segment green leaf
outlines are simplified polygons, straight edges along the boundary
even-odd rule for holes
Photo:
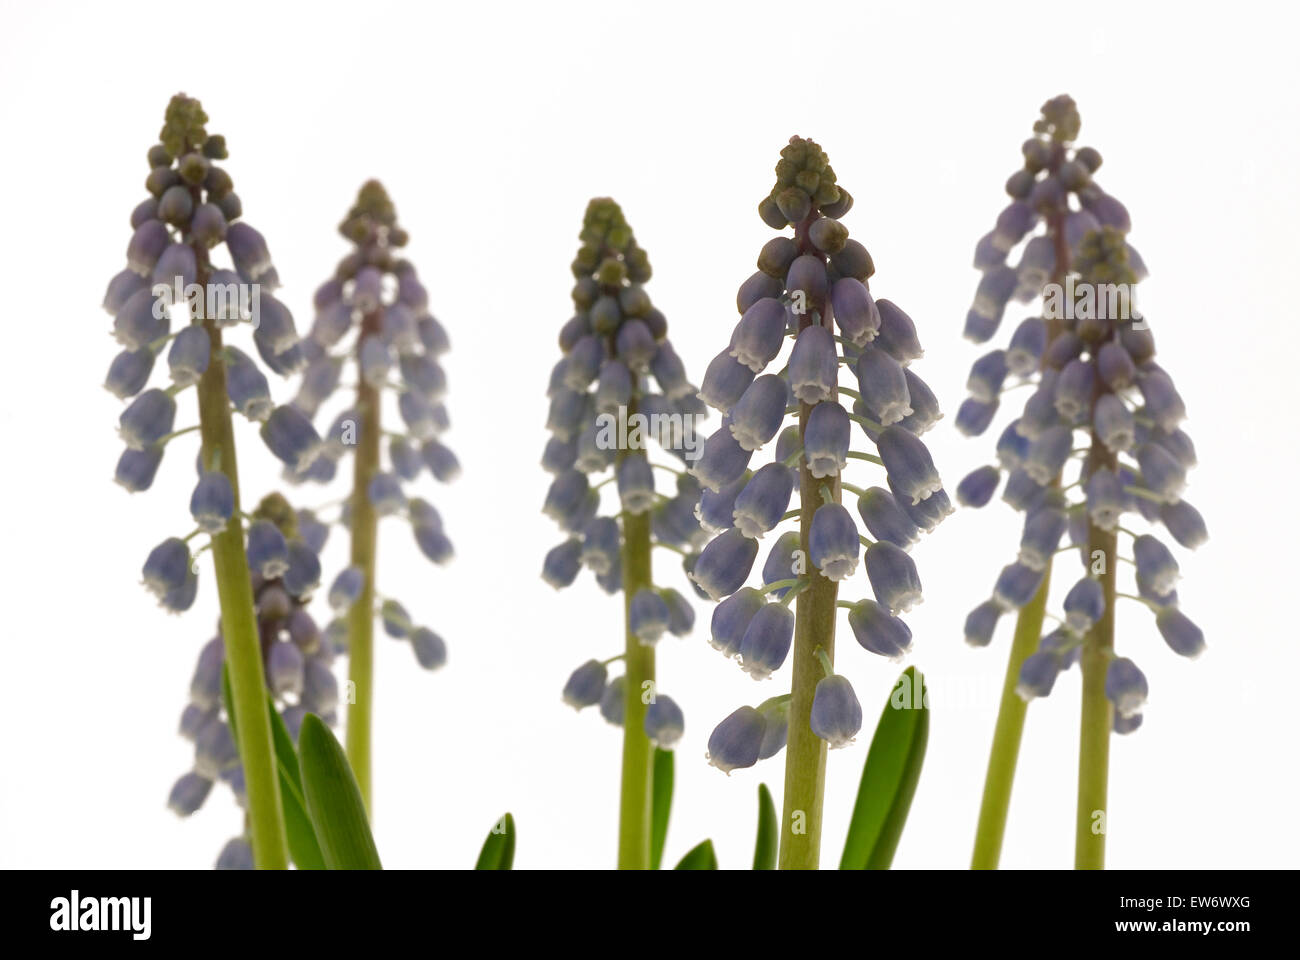
[[[841,862],[840,869],[889,869],[908,814],[923,764],[928,737],[930,711],[926,701],[923,675],[914,667],[908,667],[892,689],[876,729],[866,760]]]
[[[268,708],[280,780],[282,807],[290,856],[300,870],[324,870],[325,865],[315,833],[307,813],[302,788],[298,757],[291,738],[268,691]],[[237,722],[233,708],[233,700],[228,671],[223,665],[223,696],[233,738],[238,742]]]
[[[274,747],[281,779],[281,790],[287,841],[291,858],[301,870],[325,870],[326,866],[317,837],[307,810],[302,784],[299,758],[289,733],[268,692],[268,702]]]
[[[651,826],[651,869],[660,869],[670,814],[674,780],[674,753],[670,750],[663,750],[656,748],[654,753],[653,770],[653,788]]]
[[[508,870],[512,869],[516,838],[515,822],[508,811],[493,827],[483,845],[475,869],[480,870]]]
[[[689,851],[676,866],[674,870],[717,870],[718,866],[716,857],[711,840],[705,840]]]
[[[777,816],[771,795],[766,785],[760,783],[758,789],[759,803],[758,826],[753,866],[753,870],[775,870],[777,859],[777,843],[778,827]]]
[[[328,869],[382,869],[360,792],[343,750],[326,724],[313,714],[306,714],[299,735],[300,766],[307,811],[319,843],[324,862]]]

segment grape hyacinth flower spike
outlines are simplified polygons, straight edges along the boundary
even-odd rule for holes
[[[302,346],[305,365],[293,406],[305,419],[315,418],[341,387],[345,371],[355,377],[355,398],[335,415],[323,441],[322,454],[304,470],[288,469],[291,479],[329,483],[346,456],[351,455],[351,488],[337,520],[350,534],[350,564],[335,575],[328,595],[337,619],[327,629],[344,640],[348,653],[349,679],[354,696],[347,709],[346,750],[364,800],[370,805],[372,780],[371,732],[374,700],[374,622],[380,617],[389,636],[409,641],[418,665],[433,670],[446,663],[444,640],[427,627],[414,625],[402,604],[380,598],[376,583],[378,520],[385,516],[398,516],[409,522],[417,548],[432,562],[441,566],[452,560],[453,548],[437,509],[410,489],[426,470],[438,482],[449,482],[459,476],[460,464],[442,439],[450,424],[445,405],[447,378],[440,360],[450,347],[446,330],[430,312],[427,292],[411,263],[399,254],[408,241],[385,187],[373,179],[364,184],[338,231],[354,246],[314,296],[315,320]],[[402,421],[402,429],[385,428],[386,399]]]
[[[543,560],[542,578],[558,589],[571,585],[585,566],[608,594],[623,593],[626,643],[622,653],[604,660],[590,659],[576,669],[564,687],[563,700],[578,711],[595,704],[608,722],[624,727],[618,861],[619,869],[653,869],[650,819],[656,749],[671,749],[683,733],[682,711],[656,687],[655,650],[664,633],[683,637],[693,628],[694,608],[678,590],[656,585],[651,562],[652,546],[680,553],[689,573],[707,536],[696,513],[701,485],[679,467],[694,461],[703,440],[696,423],[706,412],[667,336],[667,322],[645,291],[652,272],[644,249],[639,246],[615,201],[599,197],[588,204],[580,236],[581,246],[572,265],[574,316],[562,327],[559,340],[563,356],[553,370],[549,387],[548,440],[541,463],[553,477],[542,508],[566,536]],[[683,461],[678,467],[652,460],[651,439],[660,450]],[[622,660],[623,674],[609,678],[608,666]],[[674,477],[665,494],[656,479]]]
[[[123,349],[110,365],[105,387],[126,404],[118,428],[126,447],[116,467],[116,481],[132,493],[151,487],[165,451],[175,438],[196,430],[200,437],[199,474],[189,502],[196,528],[184,538],[171,537],[150,552],[143,569],[144,584],[169,611],[188,610],[197,593],[197,555],[210,547],[219,595],[224,652],[236,711],[241,715],[237,745],[226,731],[194,729],[202,738],[202,767],[175,787],[171,806],[184,813],[202,802],[212,778],[237,754],[248,819],[246,854],[229,858],[268,869],[288,866],[279,782],[265,702],[266,679],[245,538],[231,410],[262,424],[262,437],[275,455],[307,465],[320,447],[314,431],[288,408],[273,407],[266,377],[250,354],[225,343],[225,334],[248,326],[256,355],[276,373],[287,374],[300,362],[298,339],[290,311],[272,295],[279,282],[263,235],[242,220],[242,205],[228,172],[217,164],[228,156],[224,137],[206,133],[207,117],[198,101],[179,93],[169,102],[159,142],[148,150],[147,197],[132,211],[126,268],[110,281],[102,306],[114,317],[113,334]],[[197,395],[198,425],[177,428],[178,399],[189,389]],[[148,387],[157,359],[165,350],[168,386]],[[207,544],[192,551],[190,541],[207,536]],[[249,528],[248,552],[254,548],[254,528]]]
[[[266,689],[295,741],[303,718],[309,711],[331,725],[336,724],[340,690],[332,668],[337,651],[307,609],[320,578],[319,544],[305,541],[297,514],[282,495],[265,496],[251,516],[248,553]],[[194,744],[194,765],[173,785],[168,804],[179,816],[190,816],[204,804],[217,782],[230,788],[239,807],[248,810],[246,775],[233,737],[228,708],[222,693],[222,677],[227,658],[221,630],[201,648],[190,684],[189,699],[180,717],[179,734]],[[250,839],[242,832],[227,843],[217,861],[217,869],[252,868]]]
[[[1124,525],[1131,520],[1162,525],[1179,545],[1194,549],[1208,537],[1201,515],[1181,497],[1187,471],[1195,462],[1194,447],[1178,425],[1186,412],[1170,377],[1156,362],[1151,326],[1136,308],[1135,288],[1147,271],[1128,238],[1131,223],[1124,205],[1101,189],[1094,177],[1102,162],[1098,151],[1074,144],[1081,124],[1074,101],[1064,95],[1048,102],[1022,150],[1025,165],[1006,181],[1011,202],[976,248],[976,267],[984,273],[966,327],[967,337],[981,343],[991,339],[1009,302],[1042,300],[1042,312],[1019,323],[1005,348],[986,353],[973,366],[957,427],[968,435],[981,435],[995,420],[1002,392],[1023,385],[1031,387],[1027,401],[997,440],[996,464],[981,466],[958,487],[962,504],[979,508],[990,501],[1006,473],[1002,499],[1024,515],[1019,553],[996,577],[992,595],[968,615],[965,630],[968,644],[987,646],[1003,613],[1016,612],[1017,621],[986,778],[972,866],[993,869],[998,863],[1028,700],[1050,694],[1059,673],[1078,661],[1083,676],[1075,866],[1099,870],[1104,864],[1107,774],[1110,734],[1137,730],[1148,685],[1137,664],[1114,650],[1116,599],[1129,597],[1152,610],[1158,632],[1175,652],[1191,658],[1203,650],[1202,632],[1180,611],[1176,591],[1177,561],[1162,540]],[[1043,633],[1054,562],[1061,552],[1082,558],[1083,573],[1064,595],[1059,627]],[[1121,559],[1133,564],[1135,584],[1131,593],[1119,592],[1117,572]],[[1119,553],[1120,537],[1132,545],[1130,557]],[[1019,248],[1017,267],[1005,262]]]
[[[782,869],[817,868],[819,861],[826,750],[851,744],[862,723],[862,710],[848,680],[833,671],[837,606],[846,608],[854,637],[865,650],[895,660],[908,654],[912,633],[900,617],[921,600],[921,583],[908,551],[922,531],[931,531],[952,509],[921,435],[941,417],[932,393],[910,365],[923,354],[913,322],[899,306],[872,293],[873,258],[840,221],[853,204],[817,143],[795,136],[781,152],[774,189],[759,205],[759,216],[774,230],[795,230],[769,239],[758,254],[757,271],[739,287],[736,306],[740,315],[729,344],[709,364],[698,396],[723,414],[724,427],[711,437],[693,471],[702,488],[698,515],[713,537],[696,560],[691,577],[714,602],[711,644],[759,680],[793,661],[791,692],[736,710],[720,723],[709,740],[709,761],[725,772],[752,765],[786,747],[785,812],[779,855]],[[860,487],[846,481],[844,471],[863,462],[883,469],[882,486]],[[873,594],[853,603],[837,600],[841,583]],[[843,490],[854,494],[867,537],[842,501]],[[775,459],[760,466],[754,454],[774,440]],[[762,546],[757,588],[748,585]],[[841,386],[841,370],[853,375],[853,387]],[[781,533],[780,524],[794,521],[798,527]]]

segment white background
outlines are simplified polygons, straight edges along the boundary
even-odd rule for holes
[[[444,512],[459,555],[448,570],[428,566],[396,520],[381,528],[381,586],[448,639],[449,667],[428,675],[399,644],[382,641],[378,656],[376,832],[388,866],[467,867],[502,810],[518,818],[518,867],[608,867],[614,859],[619,735],[591,712],[575,716],[558,697],[576,663],[620,649],[620,607],[587,577],[559,595],[538,578],[543,552],[559,538],[539,509],[549,479],[538,466],[556,332],[570,313],[568,267],[588,197],[617,197],[656,270],[650,289],[695,380],[735,323],[734,293],[770,232],[753,213],[790,134],[817,138],[858,203],[845,222],[876,258],[875,293],[894,299],[916,319],[929,354],[917,367],[950,415],[927,439],[951,490],[966,470],[989,459],[994,435],[965,441],[950,426],[975,349],[959,334],[977,279],[969,254],[1004,202],[1002,187],[1044,99],[1067,90],[1081,104],[1084,142],[1106,157],[1098,181],[1128,204],[1152,276],[1141,292],[1161,353],[1186,399],[1201,461],[1188,495],[1208,519],[1212,542],[1183,560],[1182,605],[1208,635],[1209,652],[1193,664],[1166,650],[1143,608],[1122,609],[1118,647],[1144,667],[1152,688],[1144,729],[1113,744],[1109,864],[1115,867],[1297,866],[1295,489],[1297,145],[1293,8],[1258,4],[1007,4],[347,4],[37,4],[4,2],[0,42],[3,220],[0,232],[8,337],[1,376],[0,865],[29,867],[208,866],[239,820],[227,793],[184,823],[165,810],[166,793],[191,756],[175,729],[196,654],[215,624],[216,589],[206,568],[195,609],[180,619],[160,612],[137,583],[149,547],[187,529],[192,437],[180,440],[151,492],[131,497],[112,483],[119,403],[99,387],[115,348],[99,300],[123,253],[166,101],[177,90],[199,97],[228,145],[247,220],[266,234],[301,330],[310,322],[310,294],[346,249],[335,228],[365,177],[382,178],[413,238],[409,251],[451,336],[451,442],[466,470],[455,486],[425,491]],[[909,618],[935,703],[928,758],[896,866],[957,868],[967,865],[1010,627],[982,652],[961,643],[962,620],[1016,551],[1018,520],[1001,504],[958,513],[915,550],[928,600]],[[709,730],[737,705],[773,695],[789,675],[759,687],[706,646],[708,608],[694,637],[661,645],[661,687],[686,709],[667,861],[709,835],[725,868],[749,865],[759,780],[781,793],[782,758],[727,778],[702,761]],[[1003,860],[1009,868],[1072,863],[1078,672],[1030,709]],[[824,862],[836,864],[870,731],[829,761]],[[839,668],[853,680],[871,725],[899,667],[859,651],[842,626]],[[246,429],[241,450],[244,490],[252,497],[278,482],[269,455]],[[656,558],[661,582],[686,589],[671,554]],[[336,532],[325,565],[336,571],[345,551]],[[339,495],[308,489],[303,503]]]

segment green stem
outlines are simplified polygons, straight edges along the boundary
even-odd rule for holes
[[[1088,538],[1090,564],[1101,564],[1101,570],[1093,570],[1101,582],[1105,597],[1105,612],[1088,632],[1081,649],[1080,664],[1083,674],[1080,731],[1075,865],[1077,869],[1104,869],[1107,807],[1109,747],[1113,720],[1112,706],[1105,693],[1105,678],[1113,650],[1117,586],[1116,582],[1117,532],[1104,530],[1090,523]],[[1113,470],[1116,459],[1094,434],[1093,449],[1090,455],[1090,473],[1103,466]]]
[[[1023,661],[1036,650],[1041,635],[1050,583],[1050,565],[1038,592],[1019,613],[1007,667],[987,770],[972,861],[972,869],[994,869],[998,866],[1028,704],[1016,691]]]
[[[625,699],[623,752],[622,756],[618,862],[618,869],[646,870],[651,868],[651,826],[654,749],[643,728],[647,705],[642,698],[646,690],[654,693],[655,670],[654,647],[641,643],[628,626],[632,599],[639,590],[652,586],[651,540],[651,511],[623,515],[623,588],[625,604]],[[629,404],[629,415],[636,412],[636,399]],[[619,450],[618,460],[627,456],[627,451]]]
[[[883,460],[878,456],[862,452],[849,450],[845,456],[849,459],[857,459],[883,466]]]
[[[810,585],[796,598],[796,622],[792,653],[793,670],[786,753],[783,819],[780,832],[779,869],[817,869],[819,865],[827,744],[813,733],[809,720],[816,684],[825,676],[817,652],[820,647],[827,661],[833,664],[838,583],[809,570]],[[820,489],[825,483],[834,502],[840,502],[841,494],[838,475],[828,482],[812,476],[805,458],[800,465],[800,527],[802,555],[810,556],[808,538],[813,516],[822,500]],[[800,402],[799,423],[801,445],[812,405]],[[806,245],[806,222],[795,231],[802,245]],[[810,317],[800,317],[800,330],[811,324]]]
[[[214,463],[219,450],[220,468],[229,479],[234,495],[235,509],[224,530],[210,538],[218,591],[224,647],[237,723],[239,753],[245,779],[249,830],[255,865],[261,869],[288,869],[286,834],[282,818],[279,776],[275,763],[259,632],[256,620],[251,580],[245,549],[234,438],[229,407],[221,330],[211,320],[204,322],[211,341],[211,360],[197,387],[204,463]]]
[[[350,532],[350,562],[363,571],[362,591],[349,612],[348,643],[349,679],[353,698],[347,709],[346,752],[368,813],[373,815],[371,747],[374,692],[374,624],[377,517],[367,493],[371,479],[379,471],[381,424],[381,400],[377,389],[359,376],[357,407],[361,420],[355,453]],[[358,357],[363,339],[379,333],[383,314],[377,311],[364,316],[357,346]]]

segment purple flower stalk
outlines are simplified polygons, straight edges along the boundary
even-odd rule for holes
[[[272,405],[266,378],[250,355],[224,342],[226,333],[247,338],[264,365],[284,376],[302,361],[292,314],[273,296],[279,281],[264,237],[242,219],[242,205],[229,174],[218,163],[228,157],[224,138],[206,132],[207,117],[198,101],[180,94],[170,100],[158,143],[148,150],[147,198],[133,210],[125,269],[110,281],[103,303],[122,351],[110,364],[105,387],[127,405],[118,422],[125,448],[115,471],[116,480],[132,493],[150,489],[170,442],[195,430],[201,438],[197,479],[188,503],[196,527],[186,538],[171,537],[150,553],[142,578],[166,609],[178,613],[191,607],[199,589],[196,556],[210,548],[219,588],[222,629],[217,654],[225,653],[236,710],[248,721],[239,725],[238,743],[215,714],[213,677],[219,678],[222,658],[208,648],[201,660],[203,704],[192,703],[183,727],[196,743],[195,769],[174,787],[169,806],[184,816],[199,808],[217,778],[231,785],[247,811],[246,830],[225,862],[281,869],[289,864],[270,729],[265,708],[267,666],[251,586],[265,574],[250,571],[249,553],[261,568],[276,569],[289,558],[255,524],[245,531],[230,410],[264,423],[263,436],[276,456],[305,464],[313,458],[317,440],[313,429]],[[178,402],[189,389],[197,396],[198,424],[177,427]],[[275,658],[277,683],[292,686],[283,657]],[[151,376],[164,369],[166,385],[150,388]],[[304,562],[284,567],[284,576],[305,571]],[[197,536],[209,539],[195,550],[190,544]]]
[[[649,816],[655,752],[675,747],[685,728],[681,709],[655,686],[655,648],[664,634],[683,636],[693,628],[694,612],[680,592],[654,586],[650,551],[655,545],[680,554],[699,585],[699,549],[707,539],[704,522],[732,528],[732,507],[747,477],[748,454],[738,441],[761,443],[765,423],[785,409],[784,387],[752,412],[747,433],[720,431],[708,442],[716,448],[710,475],[692,474],[658,460],[656,449],[680,460],[681,466],[697,464],[705,439],[698,425],[706,409],[667,336],[667,321],[645,292],[652,268],[614,200],[594,199],[588,205],[572,270],[574,315],[560,330],[559,343],[563,356],[552,371],[549,384],[548,441],[541,464],[553,477],[542,508],[566,536],[543,560],[543,578],[558,589],[571,585],[585,566],[608,594],[623,593],[626,642],[624,653],[604,661],[591,659],[574,671],[564,689],[564,701],[578,709],[597,705],[604,719],[623,728],[624,742],[618,866],[626,870],[652,867]],[[718,361],[712,403],[720,402],[754,380],[747,365],[760,362],[774,333],[779,345],[785,317],[754,315],[737,349],[744,362],[728,354]],[[755,499],[751,530],[772,521],[770,501],[780,500],[780,483]],[[719,501],[707,516],[699,507],[705,489]],[[608,678],[606,666],[622,659],[623,674]],[[666,493],[663,481],[676,474]]]
[[[740,316],[727,347],[708,365],[699,399],[721,411],[728,429],[715,433],[691,471],[703,487],[697,514],[713,538],[701,551],[691,577],[717,605],[712,619],[713,645],[756,679],[767,680],[789,659],[794,663],[791,691],[773,700],[781,706],[781,735],[760,753],[766,731],[761,710],[742,706],[720,723],[709,743],[710,762],[725,771],[752,765],[787,745],[785,821],[800,811],[807,829],[783,832],[779,851],[782,868],[816,868],[819,855],[825,748],[850,744],[861,723],[861,711],[848,680],[832,671],[839,586],[870,590],[874,599],[843,605],[864,650],[893,659],[910,649],[910,629],[896,617],[921,600],[920,580],[906,549],[953,510],[921,435],[940,417],[933,394],[909,366],[923,354],[913,322],[902,309],[872,292],[872,257],[840,221],[853,205],[819,145],[795,136],[781,152],[774,187],[757,212],[770,228],[784,232],[762,246],[755,274],[741,285],[736,300]],[[877,470],[878,486],[867,489],[845,482],[846,470]],[[841,504],[842,489],[858,496],[857,514]],[[757,565],[761,538],[765,561]]]
[[[437,510],[412,492],[426,470],[436,482],[449,482],[459,474],[460,464],[442,439],[449,425],[445,402],[447,379],[441,359],[450,347],[446,331],[430,311],[428,294],[413,265],[400,254],[409,237],[398,222],[393,202],[378,180],[364,183],[338,230],[353,246],[314,295],[315,320],[301,345],[302,373],[292,406],[297,422],[308,424],[333,400],[347,370],[357,392],[309,457],[291,455],[299,448],[287,440],[286,475],[291,481],[326,483],[334,479],[346,457],[351,456],[351,492],[337,521],[350,532],[349,564],[334,582],[330,602],[342,607],[354,699],[349,704],[345,748],[364,799],[371,797],[371,723],[373,699],[374,623],[378,616],[389,633],[409,643],[419,666],[433,670],[445,665],[446,645],[436,633],[414,623],[395,599],[380,602],[375,577],[379,518],[393,515],[408,523],[420,552],[439,566],[451,560],[454,551]],[[386,425],[395,407],[402,429]]]
[[[1016,325],[1007,348],[982,355],[971,370],[969,403],[995,404],[1008,388],[1031,386],[1026,400],[997,443],[997,463],[975,469],[958,488],[962,504],[979,507],[990,501],[1006,472],[1002,499],[1024,515],[1018,557],[998,575],[991,601],[982,601],[965,622],[968,643],[988,645],[1001,612],[1018,611],[1012,662],[997,725],[973,862],[974,867],[996,867],[1027,700],[1050,694],[1058,674],[1078,661],[1084,676],[1076,866],[1099,869],[1104,863],[1104,833],[1092,829],[1098,812],[1106,811],[1106,774],[1110,734],[1137,730],[1147,682],[1133,662],[1115,654],[1115,600],[1131,596],[1154,611],[1158,631],[1177,653],[1194,657],[1204,646],[1198,629],[1177,610],[1178,562],[1157,535],[1134,533],[1127,523],[1163,523],[1174,541],[1194,548],[1207,537],[1201,515],[1181,498],[1193,448],[1179,428],[1185,409],[1168,373],[1157,365],[1149,322],[1137,307],[1135,291],[1146,270],[1128,238],[1131,224],[1123,203],[1103,191],[1096,178],[1102,157],[1095,149],[1075,145],[1081,120],[1073,100],[1063,95],[1046,103],[1033,135],[1022,147],[1024,166],[1006,182],[1010,202],[976,250],[976,267],[984,274],[966,324],[966,337],[981,343],[991,340],[1011,303],[1042,300],[1042,312]],[[1060,552],[1082,557],[1083,575],[1066,594],[1059,629],[1043,634],[1054,561]],[[1134,588],[1125,594],[1118,589],[1120,560],[1132,562]],[[993,423],[992,416],[975,424],[965,432],[978,436]],[[1168,629],[1175,613],[1191,628]]]

